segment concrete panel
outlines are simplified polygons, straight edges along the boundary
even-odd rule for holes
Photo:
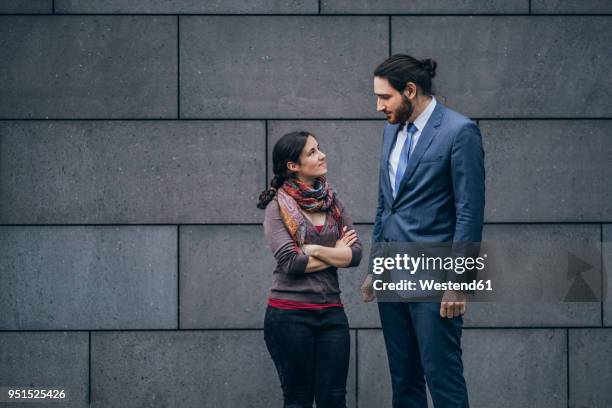
[[[599,326],[601,322],[601,308],[599,302],[572,302],[554,301],[550,299],[564,299],[564,294],[569,292],[574,279],[568,279],[568,253],[559,250],[575,244],[577,256],[592,255],[583,259],[594,267],[583,275],[589,286],[599,293],[601,273],[599,236],[600,232],[599,225],[545,225],[514,224],[510,225],[485,225],[482,242],[496,249],[482,249],[481,253],[488,253],[487,265],[492,266],[491,272],[479,275],[478,279],[491,279],[493,288],[497,288],[498,293],[487,301],[469,303],[464,317],[465,327],[491,327],[500,326],[524,327]],[[592,247],[592,253],[585,250]],[[487,300],[480,296],[479,300]]]
[[[612,329],[569,329],[569,363],[570,371],[569,408],[603,408],[612,406],[612,394],[609,389],[612,382]]]
[[[177,17],[107,16],[54,16],[16,17],[0,17],[0,59],[5,61],[0,67],[0,77],[7,78],[0,83],[0,118],[177,118]]]
[[[181,90],[181,117],[198,118],[347,118],[376,117],[375,102],[372,96],[372,74],[374,67],[388,56],[388,19],[384,17],[321,17],[313,16],[291,17],[223,17],[187,16],[180,19],[181,52],[180,76]]]
[[[428,1],[424,0],[416,1],[388,0],[377,1],[371,0],[357,2],[349,0],[321,0],[321,14],[328,14],[342,13],[363,14],[434,14],[438,13],[443,14],[480,14],[529,13],[529,0],[518,0],[504,1],[500,0],[484,1],[471,0],[458,2],[450,0],[438,0]]]
[[[0,310],[0,330],[72,329],[77,330],[110,329],[177,328],[177,238],[176,227],[168,226],[73,226],[42,227],[26,226],[21,227],[1,226],[0,231],[0,253],[4,254],[0,267]]]
[[[612,13],[612,3],[608,0],[531,0],[531,13],[536,14],[607,14]]]
[[[327,155],[328,169],[328,180],[345,203],[354,222],[374,222],[376,211],[380,153],[384,121],[269,121],[268,126],[268,155],[269,179],[273,176],[273,166],[272,153],[274,145],[284,134],[298,130],[303,130],[313,133],[316,137],[322,151]]]
[[[503,17],[482,16],[476,17],[392,17],[392,53],[408,53],[418,58],[435,58],[439,63],[434,86],[449,106],[471,117],[484,118],[523,117],[527,118],[608,117],[612,116],[612,106],[609,102],[612,85],[608,71],[600,68],[612,64],[612,57],[608,44],[612,43],[612,32],[608,17],[541,17],[511,16]],[[570,82],[581,86],[566,86]]]
[[[357,330],[358,364],[358,396],[359,406],[368,407],[388,407],[392,406],[392,392],[389,368],[382,330]]]
[[[181,223],[262,222],[264,213],[256,208],[257,197],[265,185],[265,131],[263,122],[128,121],[12,122],[0,122],[0,197],[0,223]]]
[[[264,342],[263,331],[242,330],[238,331],[122,332],[98,332],[92,334],[92,407],[120,406],[125,408],[142,406],[153,407],[175,406],[180,407],[267,407],[282,405],[281,389],[277,374]],[[355,354],[352,350],[347,389],[347,406],[355,406]],[[356,349],[353,332],[351,350]]]
[[[286,14],[309,13],[318,13],[318,0],[257,0],[248,2],[235,0],[227,1],[217,0],[209,1],[187,0],[140,0],[136,1],[132,0],[55,0],[55,8],[57,13],[142,13],[175,14],[200,13],[213,14],[217,13],[240,14],[272,14],[279,13]]]
[[[470,402],[476,407],[488,407],[493,406],[501,408],[528,407],[567,407],[567,359],[566,332],[562,329],[541,329],[527,330],[511,329],[509,330],[465,330],[462,341],[463,347],[464,374],[470,394]]]
[[[486,220],[496,222],[548,222],[607,221],[612,219],[612,207],[602,204],[612,201],[612,184],[603,176],[612,170],[612,145],[609,140],[612,129],[612,120],[536,121],[480,121],[485,152],[486,180]]]
[[[566,406],[567,369],[566,360],[566,339],[565,330],[515,330],[502,329],[498,330],[464,330],[462,337],[464,372],[469,394],[470,404],[476,407],[559,407]],[[378,330],[358,330],[358,341],[359,405],[368,406],[391,406],[391,389],[386,352],[382,332]]]
[[[263,321],[275,265],[275,260],[266,243],[262,226],[181,226],[180,234],[180,328],[263,328]]]
[[[23,14],[52,13],[53,11],[53,0],[26,0],[28,1],[20,0],[0,0],[0,14],[16,13]]]
[[[602,272],[603,274],[602,287],[606,290],[602,306],[603,312],[603,326],[612,326],[612,249],[612,224],[604,224],[602,227],[602,255],[603,265]]]
[[[181,329],[192,328],[263,328],[263,322],[275,261],[265,242],[262,226],[182,226],[180,230],[180,324]],[[377,308],[375,303],[364,304],[361,299],[360,286],[366,271],[367,259],[357,268],[340,268],[339,273],[341,296],[351,327],[380,327]],[[360,238],[366,245],[363,257],[368,257],[371,234],[371,226],[357,226],[357,231]]]
[[[63,390],[67,399],[49,399],[26,402],[22,399],[15,403],[0,403],[1,407],[28,407],[33,408],[45,406],[62,407],[88,407],[88,332],[5,332],[0,334],[0,384],[4,387],[10,386],[18,389],[39,388],[58,390]]]

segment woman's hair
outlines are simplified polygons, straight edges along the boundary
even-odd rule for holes
[[[295,177],[295,173],[290,172],[287,167],[288,162],[300,163],[299,159],[308,137],[312,135],[310,132],[302,131],[296,131],[284,135],[275,143],[272,154],[273,164],[273,171],[274,175],[270,183],[271,187],[263,191],[259,196],[257,207],[261,209],[265,209],[268,203],[274,198],[277,189],[281,187],[287,178]]]
[[[400,92],[404,92],[407,82],[414,82],[426,95],[433,95],[432,88],[432,78],[436,75],[437,62],[432,59],[427,59],[419,60],[411,56],[403,54],[395,54],[380,64],[374,71],[374,76],[387,79],[393,88]]]

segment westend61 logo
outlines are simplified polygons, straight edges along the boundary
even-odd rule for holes
[[[402,270],[414,274],[420,270],[438,270],[453,271],[458,274],[462,274],[467,270],[482,270],[485,266],[484,262],[487,254],[477,257],[452,257],[426,256],[422,254],[416,257],[405,254],[396,254],[396,257],[377,257],[373,258],[373,264],[372,273],[379,275],[385,272],[385,270]]]

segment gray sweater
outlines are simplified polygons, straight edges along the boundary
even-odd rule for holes
[[[277,264],[273,274],[273,283],[271,289],[270,297],[274,298],[313,303],[340,303],[340,291],[338,282],[337,267],[333,266],[317,272],[305,272],[309,256],[296,252],[292,239],[282,220],[277,200],[275,197],[268,205],[265,210],[264,229],[267,242],[275,257]],[[309,219],[305,219],[306,232],[304,243],[334,247],[336,242],[336,235],[325,226],[319,234]],[[353,267],[359,265],[362,255],[362,244],[358,238],[351,247],[352,258],[348,267]],[[355,228],[341,200],[336,196],[336,201],[342,216],[343,223],[348,227],[347,231]],[[326,216],[332,217],[329,211]]]

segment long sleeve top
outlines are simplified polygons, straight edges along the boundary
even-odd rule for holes
[[[270,296],[274,298],[313,303],[340,303],[340,290],[338,282],[337,267],[333,266],[316,272],[305,272],[309,256],[296,249],[293,241],[281,218],[278,202],[275,197],[268,205],[265,210],[264,229],[266,240],[277,262],[273,275],[273,281]],[[305,219],[306,230],[304,243],[334,247],[337,239],[335,233],[326,226],[319,233],[309,220]],[[353,267],[359,265],[362,255],[362,244],[358,238],[351,247],[351,260],[348,267]],[[342,201],[336,196],[336,201],[342,216],[342,221],[348,230],[355,229]],[[332,217],[329,211],[325,217]]]

